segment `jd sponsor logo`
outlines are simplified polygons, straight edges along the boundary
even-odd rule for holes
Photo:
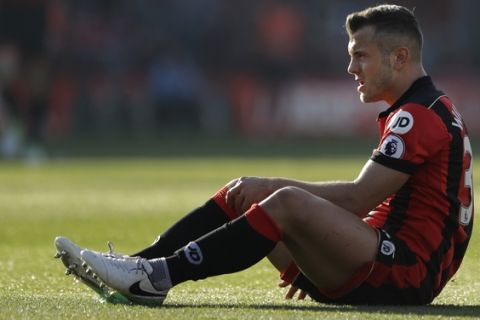
[[[405,111],[400,111],[392,117],[388,124],[388,128],[394,133],[400,134],[404,134],[408,132],[413,126],[414,122],[413,117],[409,112]]]
[[[186,247],[184,248],[184,252],[188,261],[192,264],[198,265],[202,263],[203,259],[203,256],[200,248],[194,241],[188,243]]]

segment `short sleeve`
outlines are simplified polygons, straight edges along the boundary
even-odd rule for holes
[[[442,121],[435,113],[424,106],[416,104],[406,104],[389,115],[386,122],[378,148],[373,152],[371,159],[376,162],[393,169],[409,174],[413,174],[417,168],[427,161],[431,157],[439,152],[451,139],[450,135]]]

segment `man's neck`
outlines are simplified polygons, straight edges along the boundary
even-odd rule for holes
[[[396,85],[390,97],[388,97],[384,100],[390,105],[393,105],[411,86],[416,80],[427,75],[426,71],[424,69],[421,65],[413,69],[409,72],[402,74],[402,76],[397,79]]]

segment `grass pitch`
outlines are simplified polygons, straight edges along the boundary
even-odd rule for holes
[[[462,268],[432,305],[420,307],[385,307],[381,306],[359,307],[323,305],[310,301],[287,301],[283,299],[285,291],[276,287],[278,275],[266,261],[240,273],[212,278],[204,281],[184,283],[171,291],[164,305],[158,308],[104,303],[88,288],[63,275],[64,269],[59,261],[52,258],[54,253],[53,240],[56,235],[65,235],[81,245],[97,250],[106,250],[106,240],[114,241],[118,252],[131,253],[151,243],[155,237],[186,212],[202,203],[221,186],[232,178],[243,175],[260,175],[283,176],[312,180],[353,179],[367,157],[363,156],[339,159],[319,156],[299,159],[287,158],[179,158],[159,159],[55,161],[34,168],[12,163],[0,163],[0,280],[0,319],[251,319],[401,319],[480,318],[480,278],[478,271],[480,252],[480,239],[476,230]],[[480,190],[477,179],[475,189]]]

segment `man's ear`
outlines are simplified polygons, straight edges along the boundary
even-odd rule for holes
[[[392,53],[391,54],[391,61],[393,68],[399,70],[403,68],[407,63],[410,59],[410,50],[406,47],[399,47],[395,49],[394,49]]]

